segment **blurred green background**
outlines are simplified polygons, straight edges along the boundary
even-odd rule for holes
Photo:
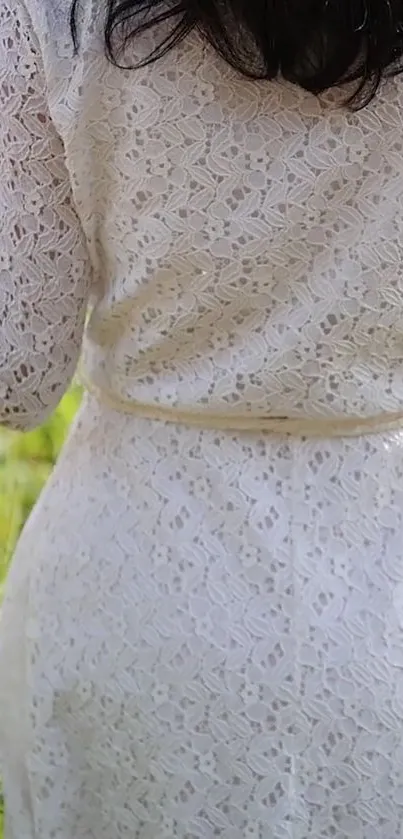
[[[10,431],[0,428],[0,599],[7,569],[17,540],[25,521],[52,469],[68,431],[71,422],[79,405],[81,394],[79,387],[73,387],[66,395],[53,415],[45,425],[35,431],[24,434]],[[0,790],[0,839],[2,839],[3,806]]]

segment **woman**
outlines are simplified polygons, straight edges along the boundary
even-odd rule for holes
[[[7,839],[306,839],[394,839],[403,835],[403,276],[401,254],[403,231],[402,5],[400,0],[180,1],[111,0],[108,7],[86,0],[70,11],[64,0],[1,0],[1,421],[14,428],[32,429],[52,411],[70,382],[82,349],[86,397],[57,467],[23,533],[8,580],[1,630],[0,739],[7,810]]]

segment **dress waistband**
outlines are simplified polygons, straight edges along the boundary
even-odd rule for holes
[[[201,410],[190,410],[120,398],[82,377],[84,388],[101,403],[112,410],[142,418],[214,430],[246,432],[264,432],[281,435],[315,438],[330,438],[353,437],[403,429],[403,412],[385,413],[368,417],[345,416],[318,418],[314,417],[292,417],[269,415],[256,415],[243,413],[225,412],[214,413]]]

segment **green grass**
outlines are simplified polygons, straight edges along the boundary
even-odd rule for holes
[[[50,474],[80,401],[80,391],[76,386],[68,392],[52,417],[45,425],[35,431],[24,434],[10,431],[0,428],[0,598],[7,570],[20,532],[45,482]],[[0,839],[3,837],[3,803],[0,789]]]

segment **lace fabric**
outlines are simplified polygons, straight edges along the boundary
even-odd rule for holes
[[[10,576],[0,641],[0,670],[11,674],[0,686],[0,738],[10,819],[9,837],[80,837],[148,839],[334,839],[399,839],[403,812],[402,784],[403,660],[401,539],[403,500],[402,435],[383,435],[346,441],[291,441],[172,426],[122,416],[87,398],[66,450],[21,541]]]
[[[92,316],[84,340],[84,362],[89,378],[121,398],[192,409],[196,405],[290,416],[374,415],[402,409],[403,385],[400,367],[402,277],[400,251],[403,184],[400,78],[390,82],[376,102],[359,114],[349,114],[341,107],[346,91],[335,91],[320,100],[287,84],[254,82],[241,78],[193,34],[172,56],[134,73],[111,66],[104,57],[101,10],[89,1],[82,6],[80,56],[73,58],[64,2],[53,4],[29,0],[35,34],[24,13],[16,36],[17,9],[4,14],[5,43],[18,43],[18,61],[7,46],[2,73],[15,75],[16,93],[6,99],[15,133],[2,132],[5,202],[3,260],[15,259],[15,217],[24,199],[28,210],[22,216],[29,229],[17,254],[35,295],[35,311],[17,288],[7,292],[17,312],[3,321],[2,359],[12,354],[14,329],[24,334],[15,344],[15,363],[8,363],[0,383],[11,412],[26,398],[34,419],[57,402],[76,363],[81,344],[83,315],[88,300],[91,270],[93,278]],[[155,43],[150,35],[133,44],[133,60],[144,58]],[[19,277],[18,268],[6,274],[2,293]],[[24,130],[32,102],[34,126]],[[25,342],[29,366],[19,357]],[[14,152],[9,137],[20,135]],[[21,161],[13,175],[13,158]],[[64,321],[62,299],[69,313]],[[54,297],[44,296],[51,285]],[[52,319],[51,300],[57,301]]]
[[[62,142],[50,118],[46,94],[46,83],[39,46],[28,13],[18,4],[2,2],[0,6],[0,79],[1,101],[0,168],[0,421],[23,430],[41,422],[57,404],[75,370],[81,345],[90,281],[90,264],[82,229],[74,209]]]
[[[0,630],[0,745],[7,802],[7,839],[296,839],[401,839],[403,816],[402,433],[316,441],[192,428],[121,415],[87,396],[57,468],[21,538],[9,577]],[[0,418],[17,427],[31,427],[53,408],[67,384],[80,354],[86,305],[92,310],[84,339],[84,369],[95,385],[119,398],[190,410],[266,412],[329,419],[354,415],[365,417],[402,410],[402,267],[403,200],[402,79],[391,81],[365,111],[350,115],[340,106],[345,93],[336,91],[319,100],[286,84],[252,82],[238,76],[193,34],[175,53],[135,73],[112,67],[104,58],[100,3],[81,3],[80,54],[73,58],[65,0],[29,0],[27,5],[0,0],[0,81],[4,104],[1,124]],[[149,35],[132,46],[141,59],[153,44]]]

